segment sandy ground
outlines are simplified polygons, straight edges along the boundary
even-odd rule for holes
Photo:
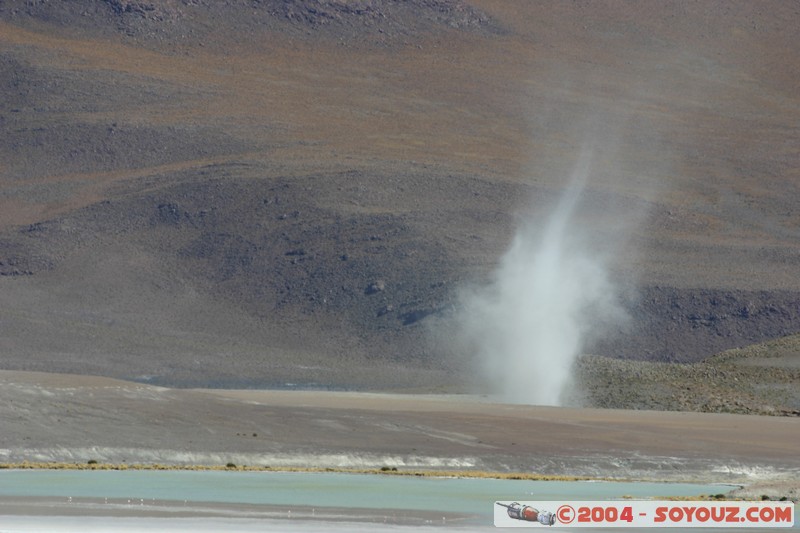
[[[247,518],[234,519],[226,518],[191,517],[179,518],[137,518],[115,517],[112,521],[105,517],[66,517],[40,518],[33,520],[23,516],[11,516],[0,528],[1,533],[40,533],[45,530],[51,533],[106,533],[112,531],[118,533],[160,532],[181,533],[210,532],[243,533],[268,531],[277,533],[281,532],[304,533],[321,531],[347,533],[381,531],[398,531],[429,532],[442,530],[442,526],[438,524],[417,525],[404,527],[392,524],[346,521],[327,521],[323,522],[299,520]],[[496,531],[493,526],[448,526],[448,531]]]
[[[139,463],[222,465],[232,462],[238,465],[285,467],[435,469],[532,473],[650,480],[721,482],[742,484],[795,482],[800,478],[800,458],[797,454],[800,420],[793,418],[699,413],[578,409],[499,404],[486,397],[382,394],[319,391],[199,390],[168,389],[98,377],[1,371],[0,376],[0,462],[39,461]],[[797,497],[797,487],[785,485],[780,489],[791,496]]]

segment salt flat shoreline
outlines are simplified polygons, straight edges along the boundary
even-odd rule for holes
[[[216,468],[324,471],[423,473],[437,475],[571,479],[577,478],[718,483],[764,488],[762,494],[797,498],[800,464],[796,444],[800,429],[800,418],[743,415],[563,408],[504,404],[490,398],[475,396],[312,391],[172,389],[92,376],[0,371],[0,417],[5,421],[0,440],[0,464],[54,467],[59,464],[81,467],[152,465],[156,468]]]
[[[135,499],[72,498],[46,497],[0,497],[0,516],[75,517],[140,518],[213,518],[273,520],[295,520],[327,522],[369,522],[399,525],[417,525],[442,521],[442,511],[437,511],[331,507],[299,505],[277,505],[210,502],[188,502],[173,500],[151,501]],[[476,515],[445,511],[450,525],[476,521]]]

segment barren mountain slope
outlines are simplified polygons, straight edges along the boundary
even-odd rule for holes
[[[91,373],[177,385],[282,385],[288,383],[375,388],[456,386],[459,354],[445,353],[429,338],[433,323],[457,306],[459,288],[486,280],[526,212],[538,221],[559,196],[584,145],[594,146],[591,179],[580,210],[581,221],[616,243],[623,232],[614,274],[638,289],[628,297],[634,320],[630,331],[591,347],[594,353],[640,359],[694,361],[718,351],[800,331],[798,259],[800,176],[798,11],[787,2],[531,3],[437,1],[385,2],[21,1],[0,1],[0,344],[2,368]]]

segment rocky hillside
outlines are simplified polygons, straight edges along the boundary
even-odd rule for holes
[[[0,0],[0,367],[7,369],[88,373],[181,386],[303,386],[345,388],[453,390],[472,380],[442,325],[452,317],[464,287],[485,284],[520,224],[540,224],[563,192],[582,147],[593,144],[596,154],[577,220],[613,258],[610,267],[631,321],[586,349],[617,374],[634,360],[683,363],[800,331],[800,247],[798,131],[798,14],[790,3],[712,2],[521,4],[483,0],[339,1],[69,0]]]
[[[612,408],[710,412],[788,416],[800,416],[800,336],[795,335],[768,342],[723,352],[696,363],[678,364],[627,361],[599,356],[588,356],[579,361],[574,403]]]

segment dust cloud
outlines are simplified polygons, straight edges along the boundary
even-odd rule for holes
[[[541,405],[561,405],[570,382],[571,369],[587,343],[611,327],[619,327],[627,317],[620,304],[620,293],[609,273],[608,247],[601,244],[602,239],[577,213],[591,176],[592,149],[587,147],[582,150],[565,190],[544,223],[536,227],[532,221],[522,223],[510,247],[502,258],[488,285],[462,293],[459,323],[463,339],[474,354],[478,372],[498,396],[508,402]]]

